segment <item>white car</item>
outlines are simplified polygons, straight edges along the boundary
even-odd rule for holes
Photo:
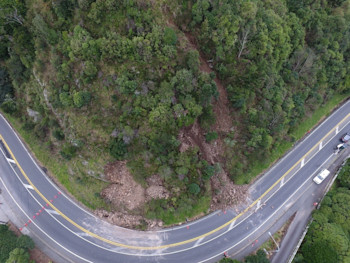
[[[322,182],[330,173],[330,171],[326,169],[324,169],[312,180],[317,184],[323,183]]]

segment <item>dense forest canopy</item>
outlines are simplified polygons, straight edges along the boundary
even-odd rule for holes
[[[69,177],[65,183],[80,187],[88,187],[101,177],[103,165],[114,160],[127,160],[128,167],[135,179],[143,185],[152,174],[159,174],[172,198],[151,199],[141,212],[151,218],[159,217],[169,224],[208,210],[210,198],[219,189],[212,189],[210,181],[217,173],[226,172],[235,183],[247,183],[252,179],[243,177],[250,169],[249,162],[264,159],[282,140],[294,140],[288,135],[306,115],[319,107],[334,95],[350,91],[349,57],[350,53],[350,1],[334,0],[299,1],[289,0],[278,1],[262,0],[240,1],[179,0],[173,1],[114,0],[2,0],[0,4],[0,84],[0,103],[3,111],[18,117],[23,122],[23,129],[34,133],[52,153],[66,162],[75,176]],[[216,130],[215,123],[220,116],[215,111],[218,104],[219,94],[217,85],[220,81],[227,93],[233,125],[229,131]],[[185,133],[198,124],[204,141],[184,148],[178,133]],[[215,158],[209,159],[200,145],[211,147],[219,141],[223,145]],[[81,157],[94,164],[87,175],[86,168],[75,165]],[[78,198],[91,207],[95,206],[77,190]],[[213,72],[206,72],[201,69],[208,60]]]

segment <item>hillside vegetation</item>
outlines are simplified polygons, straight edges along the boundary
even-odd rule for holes
[[[126,212],[163,220],[168,225],[208,211],[212,198],[217,195],[216,202],[225,204],[225,195],[217,185],[226,185],[218,175],[228,177],[236,184],[247,184],[255,175],[253,169],[261,163],[265,163],[282,142],[296,140],[291,134],[303,120],[333,97],[350,91],[349,62],[350,48],[350,1],[336,0],[297,1],[289,0],[278,1],[180,0],[168,1],[118,0],[1,0],[0,5],[0,54],[1,59],[0,78],[0,102],[2,110],[12,118],[33,148],[37,149],[37,157],[43,161],[71,193],[90,208],[120,209],[103,200],[100,193],[108,184],[103,169],[107,163],[125,160],[129,171],[135,180],[145,188],[150,186],[150,178],[156,174],[160,177],[168,196],[148,200],[144,207]]]

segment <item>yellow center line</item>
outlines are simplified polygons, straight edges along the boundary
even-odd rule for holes
[[[66,220],[77,228],[91,236],[104,242],[117,246],[131,249],[142,250],[151,250],[162,249],[179,246],[193,242],[197,240],[208,236],[224,228],[245,214],[249,210],[253,207],[264,197],[284,178],[308,155],[327,137],[336,129],[336,127],[341,125],[350,115],[350,113],[346,116],[335,126],[318,142],[303,156],[286,172],[269,188],[258,198],[239,214],[224,224],[206,233],[196,237],[190,239],[175,243],[165,245],[149,247],[141,246],[136,246],[119,243],[102,237],[96,234],[91,232],[78,224],[64,214],[51,203],[37,188],[31,181],[18,162],[7,143],[4,139],[0,133],[0,139],[4,142],[5,146],[9,152],[21,172],[28,182],[44,201],[49,204],[52,209],[53,209]]]

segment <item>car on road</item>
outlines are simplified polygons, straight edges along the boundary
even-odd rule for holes
[[[312,180],[317,184],[323,183],[322,182],[330,173],[330,171],[326,169],[324,169]]]
[[[346,135],[345,133],[341,139],[342,142],[347,143],[350,139],[350,132],[347,132]]]

